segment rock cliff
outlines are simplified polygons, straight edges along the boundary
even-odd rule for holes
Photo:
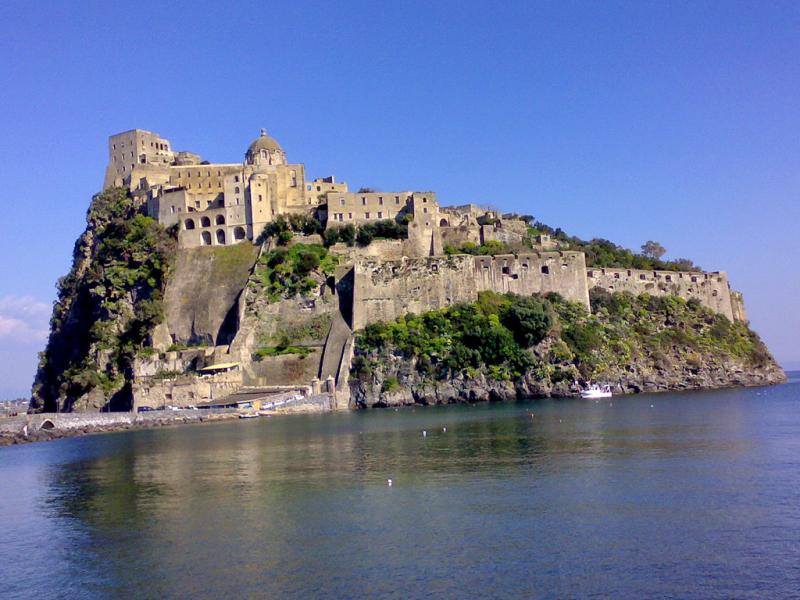
[[[596,288],[591,293],[593,313],[553,295],[540,299],[540,306],[523,307],[521,320],[510,315],[518,298],[483,296],[477,304],[424,314],[418,319],[409,316],[390,324],[367,328],[358,338],[350,391],[355,405],[361,407],[464,402],[521,398],[576,395],[590,380],[612,384],[615,394],[778,384],[785,381],[785,375],[756,334],[743,323],[734,323],[698,304],[673,297],[633,296],[627,293],[609,294]],[[476,335],[453,326],[454,318],[474,320]],[[526,339],[519,335],[520,327],[534,334]],[[485,353],[486,346],[495,346],[494,350]]]

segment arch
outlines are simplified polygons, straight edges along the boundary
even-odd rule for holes
[[[245,231],[243,227],[237,227],[239,226],[235,227],[233,231],[234,239],[238,241],[238,240],[242,240],[244,239],[246,235]]]
[[[442,227],[445,227],[449,226],[447,219],[443,218],[440,221],[439,225]]]
[[[225,219],[224,215],[220,214],[218,214],[215,219],[215,224],[218,225],[224,225],[225,223]]]
[[[225,234],[224,230],[220,229],[219,228],[216,232],[216,239],[218,244],[223,245],[225,244]]]
[[[41,424],[39,428],[41,430],[50,430],[55,429],[55,423],[50,419],[45,419]]]
[[[201,226],[204,227],[209,227],[211,224],[210,218],[204,215],[201,219]]]
[[[194,230],[195,228],[195,223],[193,219],[186,219],[184,223],[184,226],[186,230]]]
[[[210,233],[207,231],[203,231],[201,235],[202,239],[202,244],[205,245],[210,246],[212,242]]]
[[[235,188],[235,193],[238,194],[240,193],[240,189],[237,185]]]

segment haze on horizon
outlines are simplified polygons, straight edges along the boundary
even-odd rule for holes
[[[0,273],[0,398],[28,395],[36,366],[36,353],[44,348],[56,279],[68,273],[74,242],[83,230],[90,197],[101,189],[108,135],[136,127],[162,133],[177,149],[195,151],[211,161],[240,162],[247,145],[263,126],[281,143],[291,160],[306,163],[308,178],[333,174],[356,188],[435,190],[442,204],[480,203],[528,215],[583,238],[602,237],[636,250],[645,240],[656,239],[669,250],[667,258],[688,257],[706,269],[727,271],[734,289],[742,290],[751,322],[784,367],[800,368],[797,260],[799,253],[800,125],[800,9],[796,3],[513,3],[496,6],[479,3],[326,4],[297,2],[270,11],[262,6],[174,5],[140,2],[122,9],[112,5],[42,5],[11,1],[0,6],[0,79],[4,92],[0,170],[6,216],[0,242],[4,267]]]

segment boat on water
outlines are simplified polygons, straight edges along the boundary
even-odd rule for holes
[[[259,418],[260,415],[257,413],[243,413],[239,414],[239,419],[246,419]]]
[[[588,399],[595,399],[608,398],[612,397],[611,386],[607,384],[603,385],[593,384],[590,387],[580,392],[581,398]]]

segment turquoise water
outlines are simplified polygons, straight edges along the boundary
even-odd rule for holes
[[[369,411],[354,413],[287,417],[111,434],[0,449],[0,598],[24,598],[465,597],[588,597],[770,598],[795,596],[800,590],[800,383],[771,388],[625,397],[599,403],[571,400]]]

